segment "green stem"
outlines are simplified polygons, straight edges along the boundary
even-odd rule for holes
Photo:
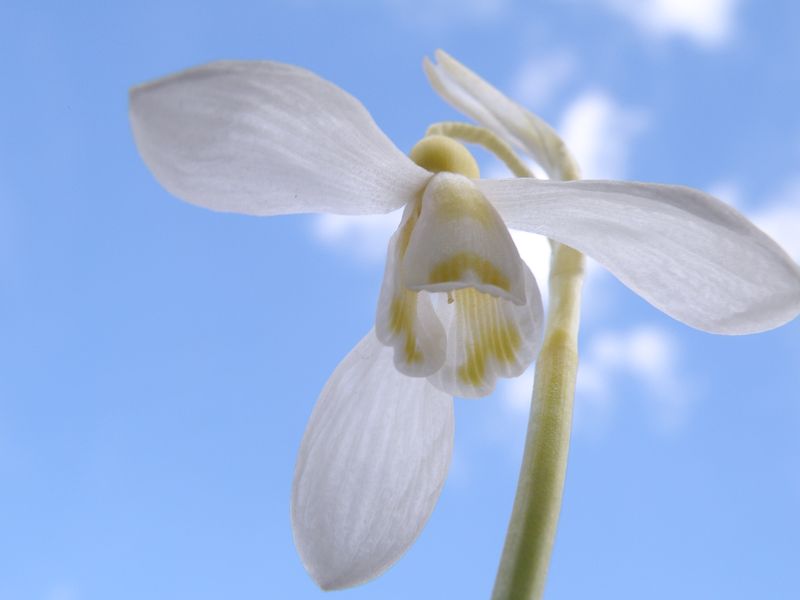
[[[578,360],[577,346],[580,312],[580,299],[584,270],[584,257],[574,249],[551,241],[550,298],[544,342],[536,363],[533,396],[522,466],[514,505],[493,593],[493,600],[539,600],[543,593],[559,516],[566,470]],[[483,127],[457,122],[442,122],[431,126],[425,135],[443,135],[482,145],[503,161],[517,177],[532,177],[531,172],[506,142],[492,131]],[[550,151],[558,155],[562,180],[579,179],[579,169],[561,140],[551,132],[544,132]]]
[[[533,396],[522,466],[512,513],[493,593],[493,600],[537,600],[542,597],[557,527],[565,478],[571,426],[574,393],[578,361],[577,344],[580,310],[580,297],[584,268],[583,256],[572,248],[553,243],[550,278],[550,298],[544,342],[536,363]]]

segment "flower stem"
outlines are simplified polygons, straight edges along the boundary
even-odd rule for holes
[[[580,298],[584,269],[583,255],[569,247],[554,243],[551,259],[549,308],[544,342],[536,363],[532,403],[522,465],[514,505],[492,596],[493,600],[537,600],[542,597],[557,527],[565,479],[578,360],[577,344],[580,310]]]

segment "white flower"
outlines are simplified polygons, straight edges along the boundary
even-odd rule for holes
[[[334,85],[301,68],[272,62],[216,62],[138,87],[131,92],[130,115],[138,150],[159,181],[174,195],[209,209],[259,215],[314,212],[349,214],[386,213],[405,205],[403,221],[391,241],[375,326],[335,370],[321,394],[302,440],[293,487],[292,516],[296,544],[307,570],[324,589],[341,588],[367,581],[387,569],[413,543],[434,507],[446,477],[454,438],[452,395],[479,396],[490,392],[497,376],[516,376],[534,359],[540,340],[542,313],[537,285],[511,242],[507,226],[541,234],[587,253],[660,310],[691,326],[716,333],[737,334],[761,331],[781,325],[800,313],[800,270],[781,248],[732,208],[701,192],[684,187],[607,181],[482,180],[455,142],[425,141],[412,152],[417,164],[391,144],[359,102]],[[452,102],[511,141],[532,152],[556,178],[567,152],[547,126],[443,54],[442,65],[427,65],[432,80]],[[443,155],[458,164],[437,165]]]

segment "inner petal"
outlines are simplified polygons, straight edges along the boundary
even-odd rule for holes
[[[521,374],[535,358],[541,344],[543,319],[541,299],[534,277],[527,267],[523,266],[525,289],[527,301],[525,305],[518,305],[505,298],[499,297],[470,288],[459,289],[437,299],[435,309],[447,332],[447,348],[443,366],[428,379],[437,387],[453,395],[464,397],[482,397],[492,392],[498,377],[515,377]]]
[[[439,173],[432,178],[424,193],[417,222],[413,226],[408,241],[408,247],[402,260],[403,279],[407,288],[414,291],[446,292],[467,288],[508,299],[521,306],[526,302],[522,261],[507,228],[499,215],[470,179],[451,173]]]

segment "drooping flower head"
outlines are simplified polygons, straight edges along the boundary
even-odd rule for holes
[[[453,437],[452,395],[476,397],[490,393],[498,377],[516,377],[534,360],[542,337],[542,305],[536,282],[511,241],[508,227],[539,233],[591,256],[656,307],[680,321],[713,333],[737,334],[761,331],[783,324],[800,313],[800,270],[778,245],[735,210],[702,192],[678,186],[608,181],[543,181],[530,178],[480,180],[476,163],[464,146],[444,136],[427,136],[406,156],[383,134],[360,103],[338,87],[301,68],[273,62],[217,62],[137,87],[131,92],[130,115],[136,143],[145,162],[166,189],[182,199],[210,209],[263,216],[290,213],[377,214],[405,207],[400,225],[390,241],[374,327],[336,369],[320,395],[301,444],[293,489],[292,516],[296,544],[309,574],[325,589],[352,586],[377,576],[401,556],[418,535],[436,503],[448,469]],[[434,87],[449,101],[509,143],[531,154],[554,179],[575,177],[576,169],[563,143],[550,128],[447,55],[438,54],[439,64],[425,63]]]

